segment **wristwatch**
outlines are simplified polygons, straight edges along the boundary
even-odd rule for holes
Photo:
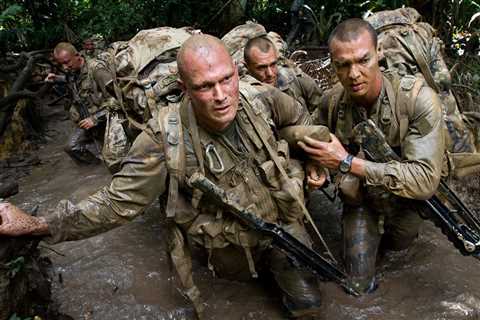
[[[350,154],[348,154],[346,158],[341,161],[338,168],[341,173],[345,174],[350,172],[352,164],[352,159],[353,161],[354,156]]]

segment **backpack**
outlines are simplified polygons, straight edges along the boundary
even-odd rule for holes
[[[113,56],[115,93],[117,97],[124,106],[126,113],[135,115],[140,122],[144,123],[153,115],[157,113],[159,107],[168,105],[168,103],[178,101],[182,91],[177,85],[177,72],[176,55],[180,47],[193,33],[193,29],[185,27],[181,28],[161,27],[141,31],[128,41],[117,43],[115,48],[110,51]]]
[[[476,152],[474,133],[469,131],[464,122],[465,115],[461,114],[456,100],[451,90],[451,76],[442,55],[443,43],[436,35],[435,29],[429,24],[421,21],[421,16],[414,8],[401,8],[394,10],[388,10],[375,13],[366,19],[373,27],[377,31],[380,62],[384,67],[402,77],[406,75],[417,75],[421,74],[429,86],[436,91],[442,102],[446,135],[448,142],[447,149],[452,152]]]

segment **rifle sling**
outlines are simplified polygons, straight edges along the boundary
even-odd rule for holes
[[[257,134],[266,148],[271,158],[280,172],[286,183],[290,185],[291,181],[282,165],[278,156],[274,151],[268,142],[268,140],[258,128],[254,121],[255,117],[250,109],[252,107],[247,98],[241,93],[248,105],[248,107],[244,108],[245,111]],[[290,194],[293,198],[300,206],[305,215],[312,226],[331,259],[336,263],[337,262],[333,255],[330,251],[325,241],[319,231],[312,218],[310,214],[306,208],[302,200],[293,192],[294,188],[287,187],[286,189]]]

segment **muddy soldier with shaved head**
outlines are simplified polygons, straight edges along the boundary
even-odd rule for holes
[[[314,114],[314,122],[328,126],[335,135],[329,144],[306,138],[310,143],[302,145],[317,165],[336,170],[340,177],[340,187],[344,204],[343,223],[345,259],[346,268],[361,291],[370,292],[376,288],[375,271],[376,257],[379,249],[401,250],[407,248],[417,236],[421,220],[417,207],[413,205],[412,199],[421,200],[430,198],[437,189],[441,176],[444,147],[443,123],[440,100],[433,90],[421,79],[410,76],[398,78],[386,72],[382,73],[378,64],[377,41],[375,30],[366,22],[360,19],[350,19],[340,24],[332,33],[329,40],[330,56],[340,83],[326,94],[321,106]],[[377,163],[366,160],[355,144],[353,130],[357,124],[369,118],[384,134],[388,143],[403,160]]]
[[[291,317],[306,317],[316,313],[320,305],[319,291],[316,279],[307,271],[299,269],[279,250],[270,248],[270,239],[246,227],[229,213],[222,210],[199,191],[188,186],[187,180],[194,172],[199,172],[235,196],[239,204],[250,209],[265,221],[278,223],[307,245],[312,245],[303,224],[303,214],[290,192],[295,192],[297,197],[303,198],[302,183],[304,177],[302,167],[289,157],[288,147],[285,142],[276,138],[275,131],[285,126],[310,123],[310,115],[301,112],[293,99],[272,87],[266,88],[256,81],[248,83],[239,80],[237,69],[222,42],[216,38],[206,35],[195,35],[184,43],[177,56],[181,85],[187,95],[180,104],[161,109],[158,119],[150,119],[147,130],[139,135],[122,164],[121,171],[114,175],[111,184],[78,204],[62,200],[53,215],[37,218],[29,216],[13,205],[4,203],[0,207],[1,218],[0,234],[16,236],[24,234],[45,235],[47,241],[56,242],[86,238],[128,222],[140,214],[160,195],[165,195],[166,201],[165,211],[170,224],[168,234],[171,257],[185,290],[198,312],[202,313],[203,305],[198,289],[192,281],[190,258],[186,240],[187,236],[207,250],[209,267],[221,276],[236,279],[259,277],[262,265],[272,274],[279,287],[283,303]],[[279,171],[273,164],[272,157],[278,157],[295,188],[286,193]]]
[[[105,84],[111,80],[111,74],[105,61],[91,58],[87,59],[79,53],[73,45],[67,42],[59,42],[54,49],[54,58],[63,68],[67,76],[61,76],[50,73],[45,81],[66,82],[72,101],[70,109],[70,117],[74,125],[73,131],[68,140],[65,150],[73,159],[81,163],[99,163],[101,158],[101,148],[103,143],[107,110],[112,105],[118,104],[106,91]]]

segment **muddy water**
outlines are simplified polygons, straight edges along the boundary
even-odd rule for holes
[[[53,297],[62,312],[78,319],[192,319],[192,310],[187,301],[179,292],[167,259],[162,235],[165,228],[156,206],[152,206],[146,214],[127,225],[90,239],[51,246],[44,244],[44,252],[54,262]],[[480,261],[459,255],[442,234],[431,224],[426,222],[421,235],[410,249],[383,257],[379,267],[380,288],[373,294],[359,298],[348,296],[334,284],[324,282],[324,311],[320,319],[432,319],[480,319]],[[109,181],[109,173],[101,166],[79,167],[63,153],[62,148],[69,125],[68,121],[52,122],[49,132],[50,140],[38,153],[43,165],[34,168],[29,176],[20,180],[21,192],[11,200],[27,209],[38,205],[43,212],[54,208],[58,200],[68,198],[76,201],[84,197]],[[204,266],[203,257],[199,256],[194,261],[195,279],[207,302],[207,319],[285,319],[276,291],[267,283],[252,282],[248,283],[228,281],[214,278]],[[330,241],[338,239],[338,227],[328,227]],[[323,221],[336,221],[339,217],[325,214]]]

